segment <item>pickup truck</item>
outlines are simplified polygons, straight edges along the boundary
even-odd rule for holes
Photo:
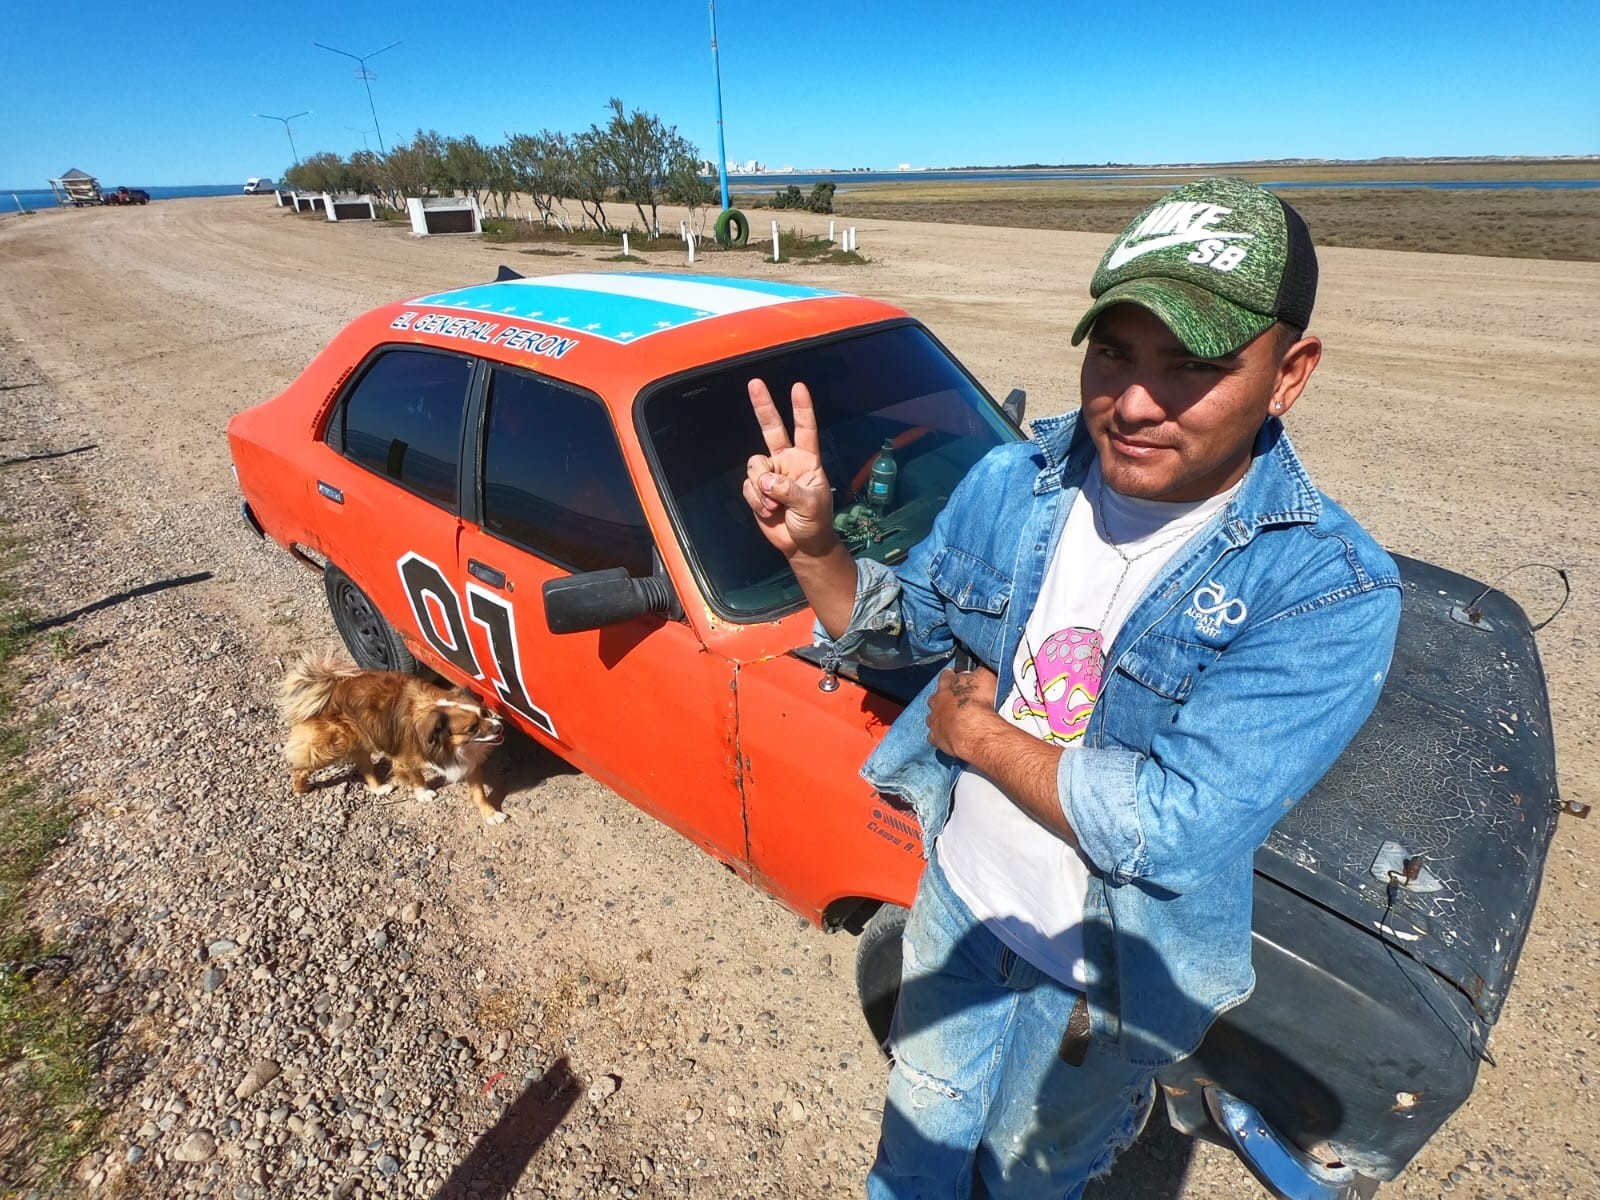
[[[323,576],[334,622],[355,659],[366,668],[432,671],[475,690],[529,734],[823,928],[859,932],[857,975],[864,1014],[881,1040],[899,980],[900,929],[924,861],[917,821],[896,797],[875,792],[856,770],[927,673],[826,668],[810,645],[812,617],[784,560],[761,538],[739,493],[747,458],[763,448],[744,385],[759,374],[780,398],[801,378],[812,390],[841,526],[852,553],[894,564],[923,536],[955,485],[986,450],[1021,436],[1021,394],[998,404],[920,322],[880,301],[768,281],[641,273],[523,278],[502,268],[502,279],[386,305],[351,322],[282,394],[236,416],[227,429],[247,523]],[[1375,713],[1333,769],[1279,824],[1255,860],[1254,997],[1219,1020],[1198,1053],[1161,1074],[1168,1114],[1176,1128],[1231,1145],[1271,1194],[1295,1200],[1365,1196],[1394,1177],[1469,1095],[1525,940],[1559,806],[1547,691],[1529,620],[1510,597],[1441,567],[1402,557],[1403,614],[1393,668]],[[891,502],[867,504],[874,466],[887,441],[896,459]]]

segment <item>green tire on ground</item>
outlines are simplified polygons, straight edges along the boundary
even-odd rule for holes
[[[749,222],[740,210],[730,208],[723,211],[716,220],[714,228],[716,241],[723,246],[731,248],[742,248],[747,244],[749,233]]]

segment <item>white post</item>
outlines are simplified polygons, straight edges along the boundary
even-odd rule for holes
[[[850,235],[850,244],[849,248],[851,252],[856,252],[858,248],[858,236],[856,227],[852,226],[849,231]]]
[[[625,231],[622,235],[622,254],[625,258],[629,256],[629,240],[628,235]]]
[[[828,240],[830,244],[835,243],[835,222],[830,219],[828,235]]]
[[[692,231],[685,230],[685,240],[687,245],[688,255],[688,264],[693,265],[695,261],[695,239]]]
[[[773,261],[776,262],[780,261],[780,243],[778,223],[775,219],[771,223],[771,234],[773,250]]]
[[[680,239],[688,242],[688,237],[686,221],[680,219]]]

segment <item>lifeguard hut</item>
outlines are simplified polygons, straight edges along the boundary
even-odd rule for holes
[[[75,168],[65,172],[60,178],[47,181],[59,206],[79,207],[103,204],[103,199],[98,181],[93,177]]]

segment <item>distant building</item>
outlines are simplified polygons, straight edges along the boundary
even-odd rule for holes
[[[102,205],[103,199],[97,179],[73,167],[59,178],[49,180],[49,185],[59,206],[75,206]]]

